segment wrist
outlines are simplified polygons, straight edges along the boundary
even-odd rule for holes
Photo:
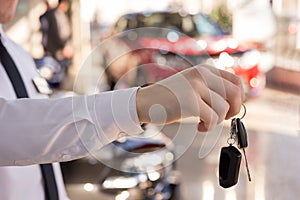
[[[147,123],[151,122],[150,121],[149,118],[146,113],[148,113],[147,108],[147,100],[145,88],[141,88],[137,90],[136,101],[137,113],[139,120],[140,124]]]
[[[141,124],[143,123],[166,124],[180,119],[180,107],[176,97],[169,89],[162,85],[158,84],[154,84],[149,86],[140,88],[137,92],[136,100],[137,112],[138,117]]]

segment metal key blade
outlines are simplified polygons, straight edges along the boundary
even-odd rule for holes
[[[246,168],[249,182],[251,182],[251,177],[249,168],[247,159],[246,155],[245,148],[241,149],[243,150],[243,152],[245,160]]]

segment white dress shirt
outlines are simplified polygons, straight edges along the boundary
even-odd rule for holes
[[[83,157],[118,138],[121,133],[132,135],[138,134],[143,131],[140,126],[136,110],[136,92],[138,88],[133,88],[104,93],[88,96],[80,96],[57,99],[48,99],[46,95],[38,93],[31,80],[38,75],[32,58],[20,47],[6,37],[0,24],[1,41],[12,57],[19,70],[31,99],[17,99],[12,85],[1,63],[0,64],[0,168],[0,199],[7,200],[19,200],[23,199],[38,200],[44,200],[44,192],[42,184],[42,177],[38,163],[56,162],[67,161]],[[68,199],[64,186],[61,173],[60,168],[58,163],[53,163],[58,189],[60,199],[64,200]]]

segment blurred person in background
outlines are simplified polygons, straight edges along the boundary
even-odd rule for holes
[[[136,135],[143,132],[140,123],[170,123],[185,117],[195,116],[199,117],[198,130],[203,132],[213,129],[218,123],[233,116],[238,113],[244,100],[244,95],[240,79],[231,73],[208,66],[196,66],[183,71],[162,81],[143,88],[136,87],[86,96],[80,96],[52,99],[48,99],[43,89],[44,85],[39,81],[34,81],[39,77],[33,59],[22,48],[7,37],[2,29],[2,24],[9,22],[14,16],[18,0],[0,0],[0,108],[0,194],[0,199],[11,200],[29,199],[34,200],[46,199],[51,200],[64,200],[68,199],[64,186],[59,164],[54,162],[68,161],[84,157],[110,143],[116,140],[123,135]],[[159,104],[163,109],[152,109]],[[178,99],[186,99],[180,105]],[[172,89],[176,90],[176,96]],[[167,116],[163,120],[161,116]]]
[[[63,68],[67,71],[67,67],[71,64],[71,60],[73,55],[73,48],[71,42],[71,25],[68,13],[70,6],[69,0],[58,0],[58,5],[54,8],[50,8],[48,1],[45,2],[47,8],[45,13],[40,16],[40,20],[42,37],[42,43],[44,50],[45,56],[50,56],[54,57],[58,61],[59,61]]]

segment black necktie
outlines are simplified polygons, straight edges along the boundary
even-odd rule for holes
[[[13,60],[2,43],[1,38],[1,34],[0,37],[0,60],[12,84],[16,94],[17,98],[27,98],[29,97],[23,81],[21,76]],[[45,195],[47,200],[58,200],[58,193],[55,178],[53,169],[52,164],[41,164],[40,166],[42,173],[42,174],[44,181]]]

